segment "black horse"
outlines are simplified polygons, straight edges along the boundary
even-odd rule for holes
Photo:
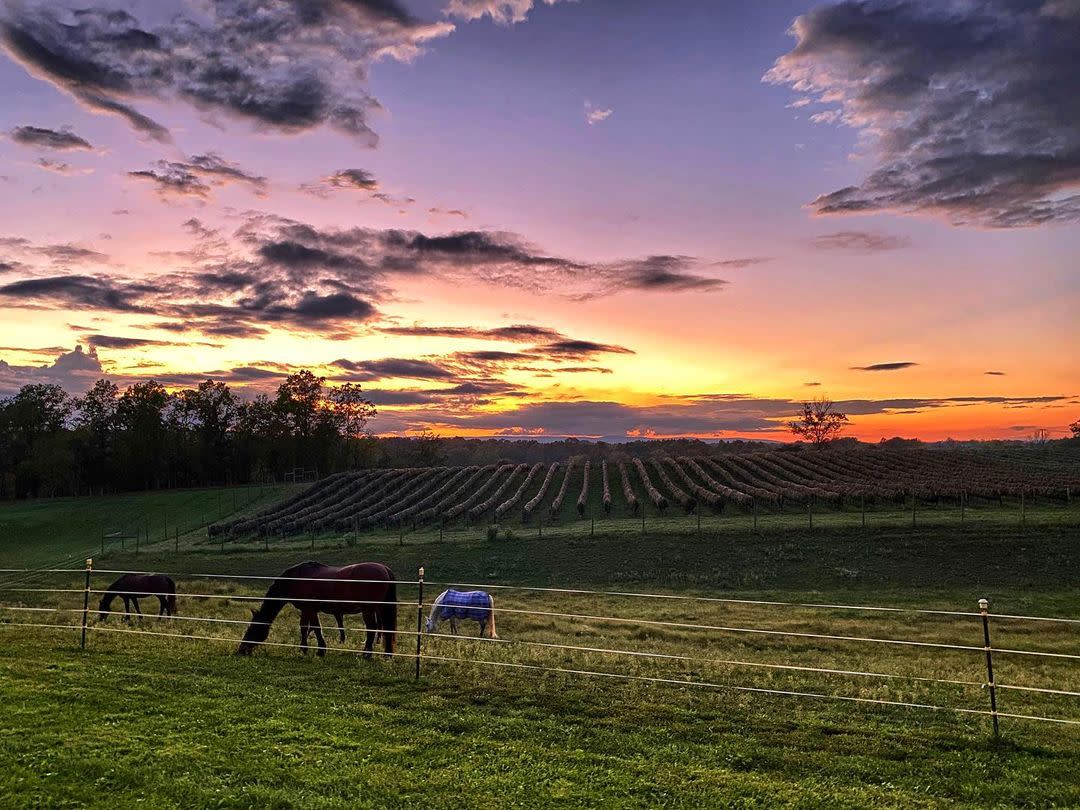
[[[142,616],[138,600],[156,596],[160,604],[158,616],[173,616],[176,611],[176,589],[174,581],[166,575],[154,574],[128,573],[123,575],[111,584],[100,600],[98,609],[100,619],[104,622],[108,617],[111,605],[115,598],[121,598],[124,603],[125,620],[130,621],[131,607],[134,607],[135,613]]]
[[[309,634],[314,632],[318,645],[318,656],[324,656],[327,647],[318,617],[319,612],[335,616],[344,642],[343,616],[349,614],[362,614],[367,632],[363,656],[370,659],[377,634],[382,633],[386,655],[392,655],[395,651],[397,615],[396,576],[387,566],[372,562],[357,563],[338,568],[311,561],[288,568],[270,586],[260,607],[252,613],[252,619],[237,651],[237,655],[250,655],[256,646],[267,639],[271,624],[285,606],[291,604],[300,611],[300,648],[306,655]]]

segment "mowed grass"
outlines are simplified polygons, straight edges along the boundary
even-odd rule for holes
[[[416,609],[401,606],[399,659],[364,662],[355,616],[344,646],[326,624],[331,653],[322,660],[297,655],[297,613],[288,608],[275,625],[271,645],[247,660],[231,656],[249,608],[267,585],[257,580],[178,577],[181,616],[220,621],[94,622],[85,653],[78,650],[79,593],[0,592],[4,605],[61,607],[70,614],[4,613],[0,622],[72,623],[70,630],[0,627],[0,806],[208,806],[259,807],[752,806],[1075,806],[1080,804],[1080,728],[1003,719],[1004,740],[994,744],[988,717],[546,671],[533,667],[987,709],[982,652],[689,629],[655,621],[982,646],[979,618],[494,589],[501,642],[425,638],[422,681],[412,681]],[[317,539],[316,557],[332,563],[371,559],[387,562],[405,580],[425,565],[428,600],[448,583],[482,582],[813,603],[901,606],[970,611],[986,595],[997,612],[1080,617],[1078,531],[1063,522],[1052,526],[988,525],[846,528],[784,526],[758,533],[744,530],[517,536],[488,543],[476,532],[455,539],[385,534]],[[269,576],[312,555],[307,547],[190,545],[178,555],[162,544],[150,553],[110,550],[96,567]],[[998,655],[997,683],[1080,690],[1080,661]],[[995,646],[1080,654],[1077,625],[995,620]],[[1080,698],[1000,690],[1001,711],[1080,719]],[[738,662],[886,673],[903,677],[886,679],[734,665]],[[32,579],[29,587],[81,588],[78,574]],[[676,658],[615,655],[598,650],[647,652]],[[401,586],[401,601],[416,600],[416,588]],[[974,684],[937,684],[915,678],[938,678]],[[626,619],[570,618],[517,611]],[[95,590],[113,576],[100,573]]]

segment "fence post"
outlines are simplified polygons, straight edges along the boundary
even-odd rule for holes
[[[700,536],[701,530],[701,514],[700,509],[695,509],[696,515],[696,532],[698,536]]]
[[[1020,501],[1021,509],[1021,524],[1024,525],[1026,524],[1026,506],[1025,491],[1022,487],[1021,492],[1021,497]]]
[[[106,534],[104,527],[103,526],[101,533],[101,552],[103,556],[105,552]]]
[[[178,553],[179,549],[179,530],[178,526],[174,526],[174,553]]]
[[[590,527],[590,537],[594,537],[595,522],[595,518],[590,517],[590,522],[591,520]]]
[[[421,668],[422,632],[423,627],[422,620],[424,597],[424,569],[421,565],[418,570],[418,594],[416,628],[415,680],[419,681]]]
[[[167,544],[168,537],[167,526],[167,509],[163,508],[163,534],[164,540]],[[148,538],[147,538],[149,543],[149,536]]]
[[[811,495],[807,502],[807,506],[809,522],[809,528],[813,530],[813,510],[812,512],[813,499]]]
[[[861,493],[860,496],[861,525],[865,530],[866,524],[865,499],[865,493]]]
[[[992,649],[989,625],[989,599],[981,598],[978,603],[982,621],[988,680],[987,686],[989,693],[994,736],[996,740],[1000,736],[996,700],[996,687],[993,674]]]
[[[138,529],[136,530],[135,545],[135,554],[138,555],[140,550],[140,535]],[[147,527],[147,542],[149,542],[149,530]]]
[[[645,517],[646,509],[645,504],[641,502],[641,514],[642,522],[641,533],[643,534],[645,533],[645,529],[646,515]]]
[[[90,589],[93,558],[87,558],[86,563],[84,591],[84,601],[82,615],[81,634],[80,649],[85,649],[87,632]]]
[[[311,551],[315,551],[315,531],[313,525],[309,526],[310,540],[310,547]]]
[[[961,523],[963,524],[966,519],[966,491],[961,491],[960,497],[961,513]]]
[[[916,492],[913,487],[912,492],[912,527],[916,527],[916,517],[917,497]]]

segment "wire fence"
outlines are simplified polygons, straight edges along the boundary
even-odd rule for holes
[[[427,581],[421,568],[416,579],[393,580],[392,585],[415,592],[415,598],[351,598],[342,588],[392,584],[386,580],[180,572],[164,574],[180,583],[175,595],[189,606],[206,605],[205,615],[173,612],[166,604],[172,592],[104,585],[104,579],[152,573],[122,569],[94,569],[87,567],[0,569],[0,629],[34,628],[77,632],[85,649],[88,634],[132,635],[175,640],[238,644],[238,629],[251,626],[254,618],[226,614],[230,606],[269,601],[336,616],[340,633],[365,636],[365,649],[326,646],[317,617],[311,626],[322,652],[369,655],[378,635],[415,644],[408,652],[387,643],[383,656],[410,659],[419,680],[422,662],[630,682],[916,709],[990,718],[996,737],[1002,718],[1080,727],[1080,711],[1058,699],[1080,698],[1080,638],[1071,635],[1080,618],[990,612],[987,600],[979,600],[979,611],[914,606],[841,604],[609,590]],[[463,635],[424,628],[428,618],[437,619],[430,588],[451,588],[492,591],[512,606],[491,603],[491,617],[502,616],[503,637]],[[266,582],[330,583],[331,593],[308,597],[261,594]],[[764,611],[772,622],[796,621],[797,627],[764,626],[768,621],[717,622],[696,617],[709,611]],[[893,637],[890,622],[934,622],[931,631],[952,633],[950,638],[911,637]],[[885,661],[903,672],[857,665],[861,659],[847,648],[871,646],[894,651]],[[1041,629],[1021,634],[1044,642],[1041,648],[994,644],[991,635],[1011,627]],[[869,690],[850,695],[816,688],[811,678],[873,684]],[[688,644],[709,650],[726,638],[734,638],[742,655],[703,655],[681,649]],[[146,629],[138,599],[160,599],[160,629]],[[123,599],[126,621],[117,626],[106,621],[113,615],[99,599]],[[392,604],[403,619],[397,628],[380,627],[377,611]],[[633,606],[634,611],[573,609],[574,600]],[[1029,699],[1016,711],[1002,711],[997,704],[1002,690]],[[766,684],[720,679],[720,673],[762,674]],[[1008,681],[994,675],[995,657],[1014,659]],[[265,637],[251,646],[295,649],[297,644]],[[658,643],[652,633],[674,634],[660,640],[670,648],[642,647],[637,642]],[[877,632],[845,632],[852,622],[876,628]],[[593,637],[573,644],[557,635],[574,634]],[[668,617],[665,612],[690,608],[692,616]],[[345,624],[345,615],[362,614],[364,622]],[[415,610],[416,629],[408,629],[410,609]],[[43,576],[61,580],[43,584]]]

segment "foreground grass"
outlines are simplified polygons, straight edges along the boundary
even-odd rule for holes
[[[670,806],[923,806],[1076,805],[1080,798],[1075,772],[1077,740],[1066,734],[1017,729],[1004,744],[992,745],[983,722],[900,710],[794,703],[779,699],[591,681],[556,675],[530,677],[430,663],[421,684],[411,682],[408,662],[362,662],[349,655],[309,661],[283,652],[241,661],[215,649],[153,639],[115,646],[95,636],[91,650],[80,655],[68,638],[36,636],[0,647],[0,677],[6,716],[0,739],[0,802],[4,807],[101,806],[343,807]]]

